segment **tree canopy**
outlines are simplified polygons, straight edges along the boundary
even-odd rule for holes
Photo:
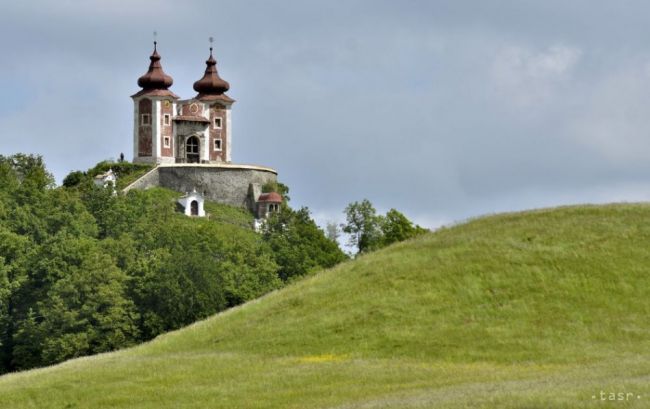
[[[379,249],[393,243],[409,239],[418,235],[426,232],[427,230],[413,223],[404,215],[395,209],[391,209],[384,215],[378,215],[373,205],[368,199],[364,199],[360,202],[353,202],[348,205],[344,211],[346,218],[346,223],[342,225],[342,231],[349,234],[349,245],[357,248],[359,254]]]
[[[223,205],[209,204],[207,208],[219,214],[209,218],[189,218],[174,210],[177,193],[164,189],[134,190],[124,195],[94,185],[91,177],[110,168],[126,179],[148,168],[124,163],[101,163],[89,171],[69,173],[61,187],[56,187],[40,156],[18,154],[0,158],[0,373],[55,363],[69,358],[116,349],[138,343],[257,297],[281,286],[291,279],[334,264],[346,257],[336,245],[327,239],[310,217],[308,210],[293,211],[285,204],[281,215],[269,221],[267,230],[261,234],[253,231],[252,216]],[[270,186],[279,190],[288,198],[286,185]]]

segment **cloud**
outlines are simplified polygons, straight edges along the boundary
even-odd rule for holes
[[[129,96],[137,90],[136,79],[146,71],[153,30],[158,30],[163,67],[174,79],[173,91],[185,98],[193,96],[192,83],[202,75],[210,35],[215,37],[220,74],[232,84],[234,161],[276,166],[282,181],[290,185],[293,206],[310,206],[319,220],[340,219],[346,203],[367,198],[382,212],[394,207],[427,228],[491,211],[593,200],[636,198],[650,172],[648,63],[650,56],[645,17],[650,11],[650,4],[639,1],[614,9],[583,0],[534,2],[507,0],[491,4],[457,0],[401,2],[360,0],[348,3],[252,0],[244,2],[193,0],[183,2],[143,0],[130,3],[64,0],[39,2],[39,8],[25,2],[5,2],[0,19],[0,44],[6,57],[0,65],[0,127],[4,133],[0,154],[27,151],[41,152],[60,181],[70,170],[83,169],[101,160],[131,151],[132,104]]]
[[[632,59],[621,63],[616,70],[608,73],[596,83],[592,83],[584,104],[569,123],[567,133],[585,149],[598,155],[604,163],[615,167],[636,169],[640,166],[647,168],[648,158],[650,151],[650,116],[648,112],[650,105],[650,77],[647,72],[648,64]]]
[[[527,108],[549,102],[553,97],[559,85],[569,80],[573,70],[579,62],[582,53],[580,49],[559,44],[551,46],[541,51],[534,50],[529,47],[515,46],[504,47],[497,51],[491,69],[491,74],[496,90],[507,102],[511,102],[517,106]]]

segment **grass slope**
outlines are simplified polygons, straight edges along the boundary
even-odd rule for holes
[[[0,408],[190,408],[529,408],[650,408],[650,205],[612,205],[571,207],[484,217],[364,256],[304,280],[275,293],[130,350],[70,361],[53,367],[0,377]],[[624,392],[625,401],[600,402],[601,392]]]

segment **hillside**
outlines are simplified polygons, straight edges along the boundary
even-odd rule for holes
[[[57,366],[0,377],[0,407],[15,408],[357,408],[553,408],[650,407],[650,204],[569,207],[484,217],[372,253],[300,281],[288,287],[135,348],[66,362]],[[625,402],[600,402],[600,392],[629,392]]]

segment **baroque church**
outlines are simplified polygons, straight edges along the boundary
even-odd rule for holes
[[[230,84],[219,76],[211,47],[203,76],[192,85],[197,94],[191,99],[182,99],[170,90],[174,79],[163,71],[156,40],[147,72],[137,80],[140,90],[131,96],[134,104],[133,163],[151,163],[155,168],[127,187],[124,191],[160,186],[186,193],[186,197],[199,197],[226,204],[249,208],[259,219],[276,210],[283,199],[279,194],[262,193],[262,187],[266,184],[277,181],[277,171],[266,166],[238,164],[232,162],[232,122],[231,109],[235,101],[225,94],[230,88]],[[191,202],[191,212],[185,214],[200,215],[198,203]]]
[[[173,79],[163,71],[157,49],[157,42],[154,42],[154,50],[150,58],[150,65],[148,71],[138,79],[138,84],[142,89],[131,97],[134,103],[134,162],[169,163],[208,163],[231,162],[231,107],[235,101],[225,94],[231,86],[219,76],[211,48],[203,77],[192,86],[198,95],[190,99],[181,100],[176,94],[169,90],[173,83]]]

